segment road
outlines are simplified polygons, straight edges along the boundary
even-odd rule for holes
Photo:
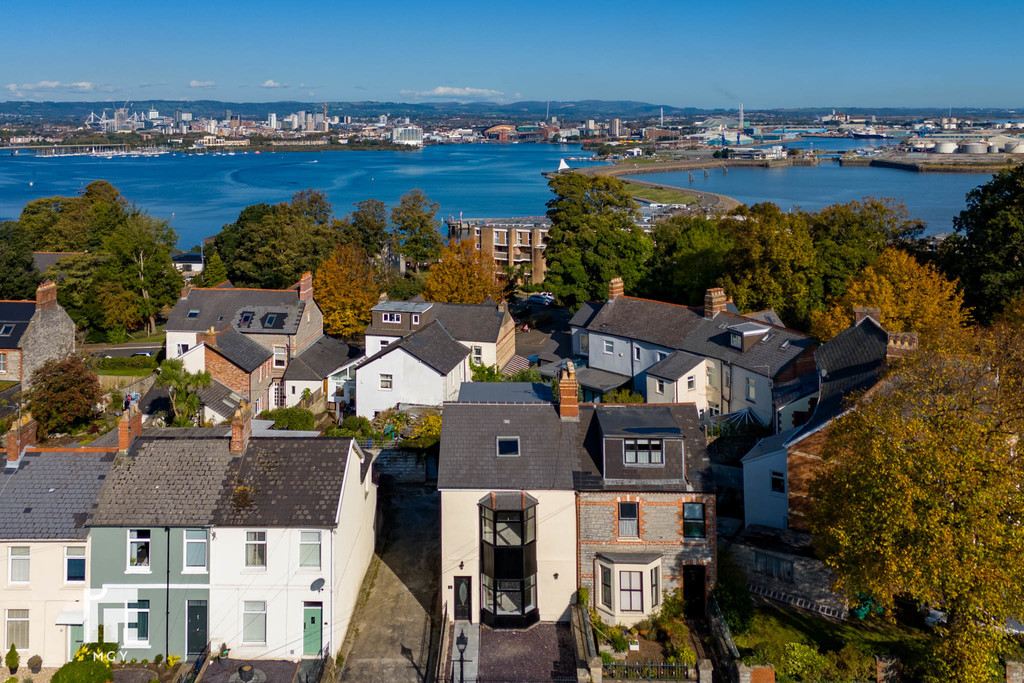
[[[117,357],[128,357],[140,352],[151,352],[154,356],[163,348],[163,344],[158,342],[141,342],[139,343],[117,344],[85,344],[80,347],[80,350],[87,355],[93,355]]]

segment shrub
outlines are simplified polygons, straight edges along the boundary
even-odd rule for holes
[[[102,370],[137,369],[150,369],[155,370],[158,365],[157,360],[155,356],[133,356],[129,357],[120,357],[102,358],[96,365],[97,369]]]
[[[812,646],[801,643],[786,643],[783,655],[778,663],[780,671],[783,675],[791,676],[801,681],[818,681],[829,671],[830,663],[828,658]]]
[[[312,412],[307,409],[295,406],[290,408],[279,408],[267,411],[267,409],[260,414],[260,419],[268,419],[274,421],[273,429],[310,431],[315,429],[315,418]]]
[[[16,669],[20,663],[20,656],[12,642],[10,649],[5,657],[5,665],[11,669]]]
[[[609,665],[615,663],[615,658],[609,653],[605,651],[601,651],[600,654],[602,661],[603,665]]]
[[[42,667],[42,658],[38,655],[32,655],[28,660],[27,664],[31,669],[38,668]]]
[[[621,388],[605,393],[602,398],[602,403],[638,404],[645,402],[642,395],[629,389]]]
[[[62,666],[53,676],[50,683],[107,683],[113,681],[113,674],[109,665],[101,661],[73,661]]]
[[[829,668],[838,680],[847,681],[856,681],[869,680],[875,676],[875,661],[872,655],[862,650],[856,645],[852,643],[846,643],[841,650],[827,654],[829,661]]]
[[[162,662],[163,658],[163,654],[159,654],[155,655],[153,660],[154,664],[158,665]]]
[[[754,605],[750,595],[747,583],[747,579],[742,569],[727,552],[719,556],[718,573],[718,579],[714,590],[716,599],[723,616],[734,636],[748,632],[752,623],[754,612]]]
[[[610,631],[609,638],[612,648],[617,652],[625,652],[628,648],[628,643],[620,628],[614,627]]]
[[[76,652],[73,660],[77,662],[84,661],[95,661],[100,654],[100,659],[111,662],[110,653],[117,653],[120,645],[116,642],[91,642],[82,644]]]
[[[181,657],[177,655],[168,655],[167,660],[167,668],[174,668],[178,663],[181,659]]]

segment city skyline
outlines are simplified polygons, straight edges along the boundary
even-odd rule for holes
[[[397,102],[561,100],[632,100],[682,107],[767,109],[785,107],[1022,107],[1005,76],[1024,66],[1024,57],[1013,47],[1024,8],[1007,2],[981,2],[970,8],[986,21],[973,22],[952,2],[859,3],[856,9],[806,6],[793,2],[764,5],[741,1],[722,8],[695,4],[635,3],[628,7],[598,0],[581,11],[543,3],[526,3],[501,13],[467,2],[447,2],[427,13],[412,3],[398,1],[385,7],[361,5],[315,12],[282,11],[280,5],[253,1],[243,13],[231,7],[184,1],[149,17],[136,12],[96,12],[70,2],[54,1],[5,9],[11,31],[0,49],[0,100],[91,101],[168,99],[244,101],[386,101]]]

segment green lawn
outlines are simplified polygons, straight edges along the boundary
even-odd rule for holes
[[[16,384],[18,382],[10,381],[0,381],[0,391],[4,390]]]
[[[680,191],[661,188],[655,188],[628,184],[627,188],[631,195],[637,198],[644,199],[653,202],[667,204],[690,204],[697,203],[699,200],[692,195]]]
[[[157,325],[155,334],[149,335],[145,335],[143,330],[140,330],[134,333],[130,333],[128,336],[131,343],[147,342],[163,342],[165,337],[165,332],[164,330],[166,323]]]

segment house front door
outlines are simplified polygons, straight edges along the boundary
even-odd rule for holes
[[[455,576],[454,581],[455,602],[454,609],[454,620],[462,620],[471,621],[471,606],[472,584],[471,577],[465,576]]]
[[[683,582],[683,596],[685,603],[685,613],[687,617],[701,619],[705,617],[706,590],[705,577],[705,567],[701,565],[684,565],[682,574]]]
[[[68,656],[68,661],[72,661],[77,651],[84,643],[84,625],[69,625],[68,630],[69,647]]]
[[[188,600],[187,605],[187,654],[189,658],[200,655],[208,643],[207,629],[208,617],[207,600]]]
[[[310,655],[315,656],[319,654],[322,648],[322,603],[306,602],[304,606],[303,645],[303,655]]]

